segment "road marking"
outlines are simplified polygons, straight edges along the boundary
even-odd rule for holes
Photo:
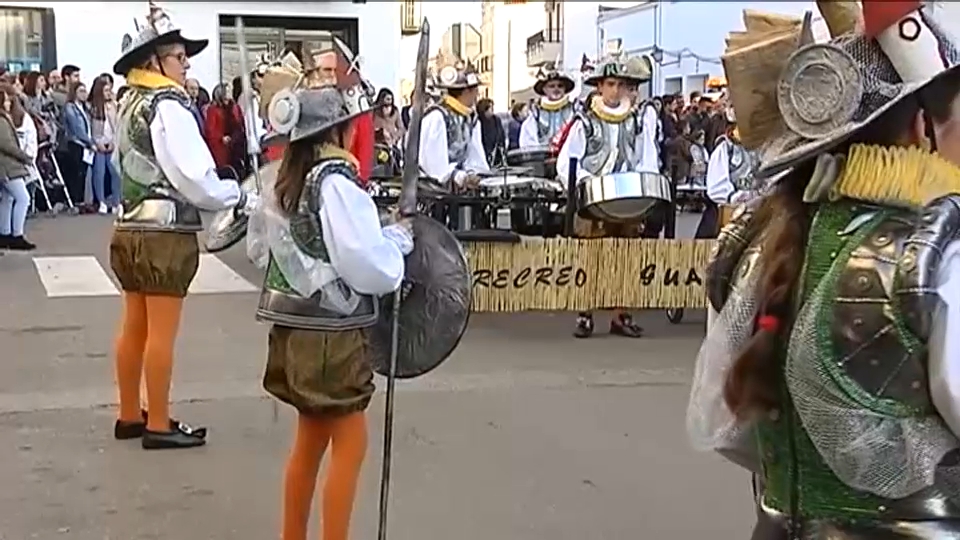
[[[197,274],[189,289],[190,294],[251,292],[260,290],[255,286],[238,274],[214,255],[208,253],[200,254],[200,262]]]
[[[114,296],[119,294],[118,289],[94,256],[64,256],[62,257],[34,257],[33,261],[48,298]]]

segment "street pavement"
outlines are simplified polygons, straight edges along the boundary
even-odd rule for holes
[[[27,236],[41,247],[31,254],[5,253],[0,263],[0,399],[0,540],[249,540],[277,539],[280,483],[294,416],[287,406],[276,407],[260,388],[267,329],[252,319],[261,275],[246,259],[242,247],[203,260],[193,296],[188,298],[178,346],[174,390],[176,416],[192,423],[210,426],[209,445],[201,449],[144,453],[137,442],[112,441],[115,396],[111,351],[120,305],[106,256],[111,220],[105,215],[31,219]],[[749,476],[715,456],[690,450],[684,431],[684,416],[694,358],[705,327],[703,313],[688,313],[683,325],[670,325],[661,311],[648,311],[637,316],[649,335],[639,341],[599,334],[586,341],[571,338],[572,314],[476,314],[459,349],[441,368],[423,378],[398,383],[394,471],[389,540],[455,539],[460,540],[601,540],[746,538],[753,524]],[[375,538],[383,401],[379,393],[370,410],[371,443],[354,522],[354,539]],[[692,232],[696,220],[685,214],[680,223],[681,234]],[[598,317],[598,331],[608,320]]]

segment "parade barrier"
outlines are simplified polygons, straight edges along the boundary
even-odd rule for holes
[[[465,242],[464,246],[472,272],[473,286],[473,312],[512,312],[542,310],[582,311],[606,308],[648,309],[653,308],[706,308],[706,298],[703,286],[706,264],[714,244],[714,240],[664,240],[611,238],[607,239],[525,238],[520,243]]]

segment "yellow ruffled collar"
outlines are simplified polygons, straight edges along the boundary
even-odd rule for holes
[[[849,151],[842,170],[830,191],[830,199],[849,198],[890,206],[909,207],[922,207],[942,196],[952,193],[960,193],[960,168],[937,154],[918,147],[885,147],[873,145],[852,145]]]
[[[315,156],[318,160],[323,159],[342,159],[347,161],[352,164],[355,168],[359,168],[359,161],[352,153],[340,147],[330,144],[323,144],[317,147]]]
[[[179,83],[159,73],[138,68],[133,68],[125,77],[127,84],[134,86],[138,86],[153,89],[172,87],[183,90],[183,88]]]
[[[630,116],[633,110],[632,103],[626,98],[615,108],[608,107],[603,101],[602,96],[594,96],[591,101],[589,107],[592,112],[599,118],[605,122],[612,123],[620,123]]]
[[[443,103],[453,111],[458,114],[462,116],[469,116],[472,112],[471,108],[466,106],[456,99],[451,97],[448,95],[443,95]]]
[[[550,100],[545,97],[541,97],[539,101],[539,108],[548,112],[555,112],[561,110],[569,104],[569,100],[567,96],[564,96],[557,100]]]

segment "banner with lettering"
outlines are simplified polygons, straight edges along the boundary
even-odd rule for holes
[[[587,239],[551,239],[531,238],[515,244],[483,242],[469,242],[464,244],[473,275],[473,312],[513,312],[539,310],[575,311],[616,308],[640,309],[653,308],[705,308],[706,300],[703,284],[705,270],[714,240]]]

